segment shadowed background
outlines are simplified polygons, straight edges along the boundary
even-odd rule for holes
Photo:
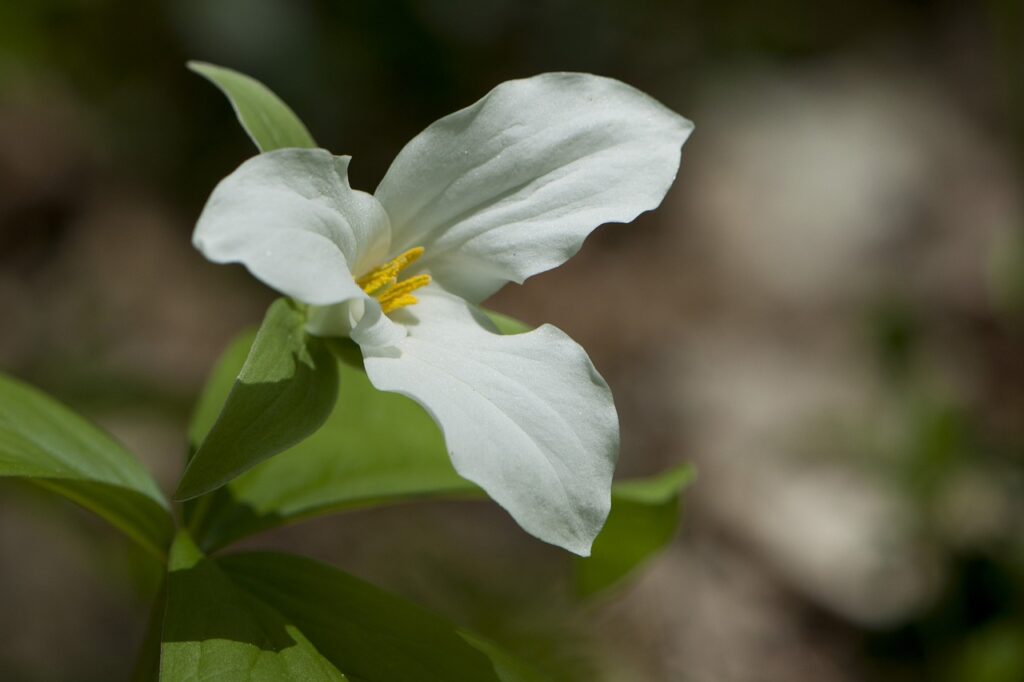
[[[661,209],[629,225],[601,228],[569,265],[498,293],[489,305],[533,324],[552,321],[582,343],[614,389],[623,428],[621,475],[652,474],[684,460],[698,466],[679,540],[631,582],[598,604],[578,605],[566,594],[564,555],[525,536],[502,512],[482,503],[429,504],[324,518],[255,538],[247,545],[286,548],[333,563],[503,642],[561,680],[744,682],[895,680],[1013,682],[1024,678],[1024,157],[1024,11],[1016,0],[815,2],[563,0],[540,2],[197,0],[157,2],[41,0],[0,4],[0,369],[37,384],[90,416],[137,452],[169,491],[181,471],[189,410],[213,361],[235,333],[258,322],[273,295],[239,269],[210,265],[189,244],[190,229],[212,185],[254,152],[220,92],[183,68],[188,58],[224,64],[258,77],[289,102],[324,147],[353,156],[352,185],[371,191],[401,146],[428,123],[477,99],[501,80],[559,69],[617,76],[697,122],[677,182]],[[121,538],[85,513],[27,487],[0,481],[0,680],[111,680],[127,676],[155,580]]]

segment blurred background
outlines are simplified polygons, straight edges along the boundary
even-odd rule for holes
[[[1024,2],[739,0],[356,1],[242,0],[37,0],[0,5],[0,366],[88,414],[137,452],[170,490],[182,466],[189,409],[218,353],[239,330],[257,323],[273,295],[237,268],[213,267],[189,246],[190,229],[210,189],[253,151],[221,93],[183,68],[191,57],[230,66],[260,78],[292,105],[323,147],[353,156],[353,186],[371,191],[400,147],[433,119],[473,102],[501,80],[553,70],[580,70],[621,78],[697,122],[676,185],[661,208],[630,225],[603,227],[569,265],[497,294],[489,306],[532,323],[552,321],[585,345],[615,391],[623,428],[622,476],[651,474],[683,461],[698,467],[678,541],[628,584],[597,603],[579,604],[568,595],[566,556],[527,537],[491,505],[431,504],[321,519],[255,538],[250,546],[289,548],[331,562],[493,637],[538,664],[555,680],[732,682],[902,680],[1017,682],[1024,679],[1024,37]],[[70,505],[11,482],[0,482],[0,680],[115,680],[128,676],[155,579],[116,533]]]

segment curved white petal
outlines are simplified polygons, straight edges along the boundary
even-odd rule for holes
[[[616,80],[586,74],[552,73],[503,83],[474,104],[432,124],[402,149],[375,192],[391,218],[394,252],[415,246],[427,247],[418,269],[426,270],[448,290],[478,303],[508,281],[521,282],[527,277],[560,265],[577,252],[588,233],[605,222],[627,222],[659,205],[675,177],[680,159],[680,148],[692,130],[692,124],[643,93]]]
[[[383,311],[377,300],[369,296],[347,300],[330,306],[314,306],[310,308],[306,330],[318,336],[338,336],[349,337],[358,344],[377,347],[393,345],[406,335],[406,328],[392,321]]]
[[[391,314],[408,331],[407,336],[391,346],[362,346],[367,375],[378,389],[401,393],[419,402],[442,428],[452,462],[461,475],[478,484],[532,535],[586,556],[610,509],[610,487],[619,445],[618,419],[610,391],[582,348],[561,331],[549,325],[521,335],[501,336],[464,301],[432,285],[416,293],[421,302]]]
[[[284,149],[252,157],[216,186],[196,225],[192,243],[209,259],[217,263],[240,262],[268,286],[308,304],[324,305],[364,296],[352,276],[381,262],[387,254],[390,240],[390,227],[387,215],[373,195],[351,189],[347,176],[349,157],[336,157],[320,149]]]

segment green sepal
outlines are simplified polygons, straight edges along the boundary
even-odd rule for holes
[[[176,492],[176,499],[190,499],[217,489],[238,475],[263,461],[296,445],[320,428],[334,407],[338,391],[337,364],[323,339],[305,333],[306,314],[302,307],[287,299],[279,299],[271,305],[216,419],[189,463]],[[211,399],[205,396],[199,407],[203,414],[211,414]]]
[[[251,77],[230,69],[199,61],[190,61],[187,65],[189,69],[209,80],[228,98],[243,128],[261,152],[290,147],[313,148],[317,146],[307,128],[290,108],[266,86]]]
[[[681,492],[695,478],[694,470],[688,465],[681,465],[658,476],[646,479],[621,481],[613,487],[612,506],[607,522],[595,541],[590,558],[574,558],[576,587],[579,594],[588,597],[618,584],[639,566],[665,548],[673,538],[679,524]]]
[[[487,309],[480,308],[480,311],[492,322],[499,333],[503,335],[513,335],[527,332],[532,330],[531,326],[515,318]]]

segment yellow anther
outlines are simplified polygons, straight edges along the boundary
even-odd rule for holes
[[[391,300],[397,299],[429,284],[431,280],[430,276],[425,274],[415,276],[396,284],[383,293],[377,296],[382,305]]]
[[[382,311],[386,314],[403,307],[409,306],[418,302],[418,299],[414,296],[407,294],[394,299],[391,299],[385,303],[382,302]]]
[[[424,252],[424,247],[415,247],[406,251],[390,261],[372,270],[358,279],[357,284],[365,291],[370,294],[379,289],[386,284],[400,272],[421,257]]]
[[[399,271],[403,270],[409,265],[418,260],[422,256],[425,251],[424,247],[420,246],[421,247],[414,247],[406,251],[394,259],[392,262],[396,264]]]
[[[421,257],[424,252],[424,247],[415,247],[406,251],[390,261],[372,270],[355,281],[368,295],[376,297],[385,313],[416,303],[418,299],[410,294],[414,291],[427,285],[431,280],[430,276],[425,274],[416,275],[404,281],[397,280],[399,273]]]
[[[356,282],[367,294],[374,295],[383,289],[393,286],[397,281],[397,277],[389,271],[383,271],[368,279],[362,278]]]

